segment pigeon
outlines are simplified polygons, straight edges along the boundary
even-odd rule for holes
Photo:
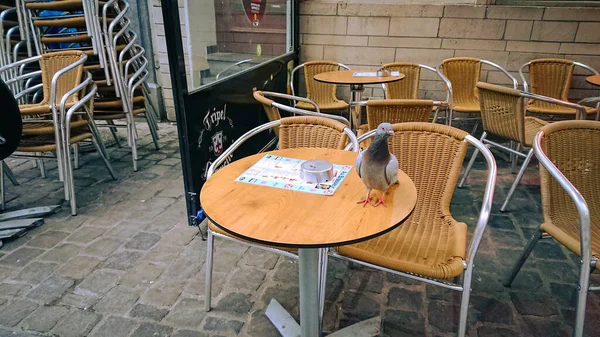
[[[356,203],[363,204],[363,208],[368,202],[370,205],[370,194],[373,189],[378,190],[383,192],[378,202],[371,206],[377,207],[381,203],[385,208],[384,197],[389,187],[398,182],[398,161],[396,157],[389,152],[387,138],[394,135],[391,123],[381,123],[376,130],[376,134],[371,144],[366,150],[359,153],[356,160],[356,170],[359,176],[367,187],[367,195],[365,199]]]

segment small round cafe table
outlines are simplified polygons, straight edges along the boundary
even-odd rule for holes
[[[300,326],[287,327],[287,331],[300,331],[301,337],[317,337],[321,335],[321,328],[319,304],[319,250],[323,248],[356,243],[379,236],[399,226],[413,210],[417,196],[415,185],[404,172],[399,171],[399,183],[390,188],[385,198],[386,206],[373,207],[369,205],[364,207],[356,202],[366,197],[366,189],[353,167],[333,195],[323,195],[234,181],[244,172],[267,154],[284,157],[307,160],[318,159],[326,160],[333,164],[354,166],[357,154],[353,152],[331,149],[307,148],[279,150],[253,155],[234,162],[218,170],[203,186],[200,196],[201,205],[207,216],[216,226],[236,237],[252,242],[266,245],[299,249]],[[277,329],[285,336],[289,336],[279,327]],[[290,316],[277,304],[284,315]],[[379,197],[374,191],[372,198]]]
[[[590,83],[595,85],[599,85],[600,87],[600,74],[598,74],[596,75],[588,76],[586,79],[586,81]]]
[[[351,105],[355,105],[361,101],[361,95],[364,90],[364,85],[389,83],[398,81],[403,79],[405,75],[401,73],[397,76],[367,76],[373,74],[377,73],[373,71],[365,71],[346,70],[342,71],[325,72],[314,75],[314,80],[325,83],[341,85],[349,85],[351,90]],[[360,123],[360,106],[358,106],[351,117],[351,123],[355,129]]]

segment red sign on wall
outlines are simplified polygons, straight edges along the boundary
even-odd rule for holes
[[[247,17],[254,26],[258,26],[263,17],[266,8],[266,4],[267,0],[242,0],[245,12]]]

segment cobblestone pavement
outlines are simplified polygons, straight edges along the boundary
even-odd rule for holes
[[[274,297],[298,318],[297,262],[239,244],[216,239],[213,310],[207,314],[203,309],[205,245],[195,228],[187,227],[180,160],[175,126],[161,123],[161,151],[154,151],[147,130],[141,130],[139,172],[132,172],[129,149],[109,148],[114,168],[120,175],[120,181],[112,181],[95,153],[83,154],[81,168],[75,171],[79,216],[70,217],[66,203],[61,212],[47,219],[44,225],[0,248],[0,336],[131,336],[135,337],[160,336],[187,337],[212,336],[279,336],[263,314],[268,301]],[[577,272],[575,256],[551,240],[540,243],[510,290],[498,281],[516,259],[528,236],[541,221],[537,168],[535,164],[529,169],[510,206],[510,212],[500,214],[498,209],[513,178],[503,156],[497,156],[500,170],[492,217],[477,258],[469,320],[468,336],[492,337],[517,336],[569,337],[573,320]],[[383,334],[387,336],[454,336],[460,294],[331,259],[327,284],[327,302],[323,330],[330,331],[376,315],[383,316]],[[14,209],[62,202],[63,190],[57,179],[56,165],[48,163],[48,178],[42,179],[31,164],[8,160],[22,185],[7,184],[10,207]],[[480,161],[465,188],[456,190],[451,209],[456,218],[473,225],[481,202],[484,171]],[[586,336],[600,336],[600,300],[592,293],[589,297],[586,325]]]

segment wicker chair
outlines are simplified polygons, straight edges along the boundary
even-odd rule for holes
[[[238,139],[213,162],[207,173],[208,180],[216,168],[220,167],[224,162],[238,147],[255,134],[279,126],[279,149],[306,147],[311,148],[331,148],[358,151],[358,142],[351,130],[344,124],[332,119],[312,116],[298,116],[277,119],[252,129]],[[211,311],[211,296],[213,249],[214,237],[218,237],[249,245],[296,259],[298,258],[294,250],[285,250],[268,246],[254,244],[234,237],[220,229],[209,221],[207,229],[207,248],[205,294],[205,311]],[[320,251],[321,270],[319,278],[324,280],[326,269],[326,248]],[[324,281],[320,282],[320,296],[324,296]],[[321,316],[323,311],[323,306],[321,306]]]
[[[491,66],[499,70],[507,76],[512,82],[513,89],[517,89],[518,83],[516,79],[501,66],[489,61],[476,58],[466,57],[457,57],[444,60],[437,70],[444,75],[451,83],[451,95],[452,99],[447,124],[451,126],[454,119],[454,112],[465,113],[480,113],[480,107],[478,94],[476,85],[480,80],[481,69],[483,64]]]
[[[384,271],[457,291],[462,293],[458,336],[465,336],[474,258],[489,218],[496,176],[496,164],[490,151],[480,142],[466,132],[449,126],[431,123],[404,123],[392,125],[396,136],[389,138],[390,151],[397,156],[401,168],[410,177],[416,186],[419,197],[413,213],[400,226],[386,234],[358,244],[338,247],[330,255]],[[483,152],[488,164],[488,175],[481,212],[468,251],[467,249],[468,233],[467,224],[454,220],[450,210],[450,204],[454,190],[469,143]],[[439,280],[450,279],[463,275],[462,284]],[[374,130],[362,136],[359,140],[372,136]]]
[[[565,101],[568,101],[568,96],[574,70],[576,66],[583,68],[593,74],[599,74],[596,70],[584,64],[565,59],[546,58],[529,61],[520,67],[519,73],[523,82],[523,87],[525,91]],[[580,119],[586,118],[588,114],[596,114],[597,120],[600,112],[597,108],[586,107],[586,115],[581,116],[577,116],[575,109],[534,100],[530,100],[527,106],[527,110],[532,113],[555,116],[566,117],[574,117]],[[529,68],[529,76],[530,82],[528,83],[523,72],[525,68]]]
[[[333,84],[322,83],[315,80],[314,75],[325,72],[337,71],[342,69],[351,70],[346,66],[338,62],[326,61],[312,61],[301,64],[293,69],[290,78],[290,84],[292,95],[296,96],[293,84],[294,80],[294,74],[303,67],[307,98],[317,103],[321,110],[346,110],[350,107],[348,103],[337,98],[336,93],[337,86]],[[302,101],[294,102],[295,107],[307,110],[314,110],[313,105]]]
[[[535,135],[547,122],[531,116],[526,116],[525,103],[527,98],[566,106],[583,111],[583,107],[575,104],[546,97],[527,93],[521,91],[487,83],[479,82],[477,86],[480,99],[483,128],[484,132],[480,139],[486,145],[495,147],[508,152],[513,156],[513,174],[516,167],[518,157],[523,157],[524,161],[518,174],[514,181],[500,210],[504,212],[525,171],[534,153],[531,147]],[[487,139],[488,134],[498,136],[510,141],[511,145],[516,143],[516,148],[507,147]],[[459,184],[462,188],[478,154],[476,149]],[[519,152],[520,147],[531,148],[527,153]]]
[[[356,133],[359,137],[369,131],[376,129],[379,124],[383,122],[388,122],[392,124],[410,122],[428,122],[432,111],[434,107],[444,106],[448,106],[446,102],[440,102],[428,100],[410,99],[387,99],[383,100],[369,100],[366,102],[367,118],[367,124],[360,125]],[[363,147],[367,147],[370,144],[371,138],[367,138],[362,144]]]
[[[406,76],[402,80],[381,85],[383,86],[385,99],[418,99],[418,92],[421,75],[421,70],[427,70],[436,74],[446,87],[447,93],[446,102],[452,102],[451,94],[452,90],[451,83],[443,74],[439,72],[433,67],[421,64],[406,62],[397,62],[383,65],[379,70],[398,71]],[[434,109],[436,113],[433,120],[436,120],[441,106],[436,106]]]
[[[600,157],[597,152],[600,145],[600,122],[592,121],[564,121],[546,125],[535,137],[533,147],[540,164],[541,192],[544,221],[531,238],[503,284],[509,287],[539,239],[552,237],[580,257],[580,270],[578,288],[578,299],[573,337],[583,337],[587,291],[600,290],[600,286],[589,286],[590,273],[598,268],[597,262],[600,257],[600,195],[598,191],[600,187]]]

